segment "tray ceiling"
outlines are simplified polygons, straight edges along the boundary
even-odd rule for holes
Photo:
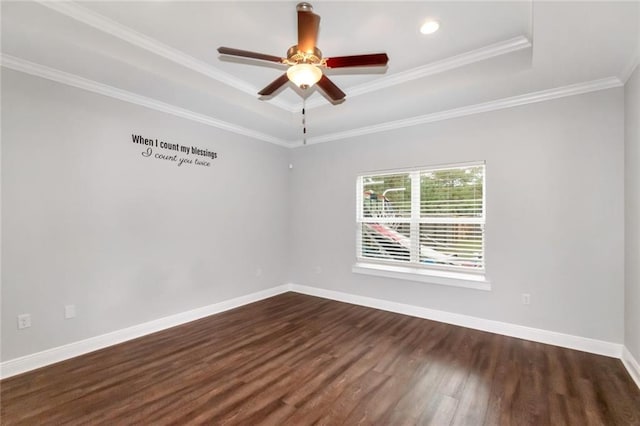
[[[572,94],[577,86],[595,89],[622,85],[638,56],[639,2],[349,2],[315,1],[313,10],[322,17],[318,45],[326,57],[365,53],[386,52],[390,59],[387,69],[364,73],[373,70],[328,70],[331,79],[347,93],[347,100],[341,105],[332,105],[314,88],[302,94],[307,98],[309,142],[332,140],[357,132],[365,133],[437,118],[455,111],[463,111],[522,97],[551,90]],[[82,87],[86,83],[100,93],[125,93],[139,103],[150,102],[203,120],[199,121],[288,146],[298,146],[302,139],[300,120],[302,97],[292,84],[272,99],[259,99],[258,91],[284,72],[284,66],[218,57],[216,48],[223,45],[281,56],[296,42],[296,2],[2,2],[2,65],[60,81]],[[427,18],[440,20],[441,30],[431,36],[422,35],[418,28]]]

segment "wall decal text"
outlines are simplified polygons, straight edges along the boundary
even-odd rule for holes
[[[182,166],[183,164],[210,167],[212,161],[218,158],[218,154],[212,151],[194,146],[187,146],[151,138],[146,138],[139,134],[132,134],[132,143],[146,146],[146,149],[142,151],[141,155],[146,158],[154,158],[159,160],[163,160],[176,163],[177,166]]]

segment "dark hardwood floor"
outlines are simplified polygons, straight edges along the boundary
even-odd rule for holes
[[[396,314],[288,292],[272,298],[7,379],[0,382],[1,424],[144,424],[341,425],[375,424],[384,425],[424,424],[447,425],[640,425],[640,393],[619,360]]]

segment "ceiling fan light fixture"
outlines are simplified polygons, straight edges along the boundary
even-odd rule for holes
[[[290,66],[286,74],[290,81],[291,81],[297,86],[303,89],[307,89],[317,83],[322,77],[322,71],[316,66],[311,64],[304,63]]]

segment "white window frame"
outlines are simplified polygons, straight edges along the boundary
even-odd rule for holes
[[[486,277],[485,249],[486,245],[486,236],[483,231],[486,224],[486,163],[482,161],[439,165],[359,173],[356,182],[356,260],[351,272],[384,277],[483,290],[491,290],[491,284]],[[420,218],[420,173],[467,167],[484,165],[482,198],[483,206],[481,218],[462,218],[455,223],[475,223],[483,225],[482,250],[482,268],[467,269],[451,267],[441,267],[437,265],[424,265],[419,262],[420,250],[420,223],[435,223],[431,218]],[[386,261],[362,256],[362,224],[365,223],[363,212],[363,177],[393,175],[395,174],[409,174],[411,181],[411,218],[394,218],[394,221],[406,222],[410,224],[410,235],[411,245],[409,262]],[[442,223],[442,219],[438,219],[437,223]]]

